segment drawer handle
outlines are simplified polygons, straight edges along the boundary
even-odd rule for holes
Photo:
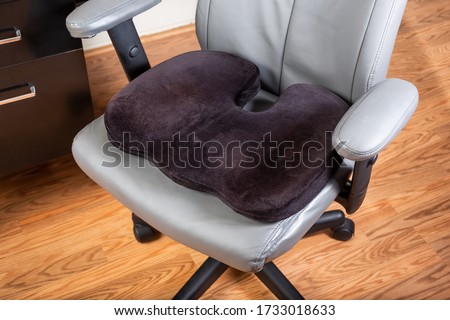
[[[2,45],[14,42],[21,41],[22,37],[21,32],[18,28],[14,27],[10,28],[1,30],[2,32],[9,31],[14,31],[16,35],[16,36],[8,38],[2,39],[0,39],[0,45]]]
[[[19,101],[28,99],[32,98],[36,96],[36,91],[35,87],[31,84],[27,83],[28,84],[19,85],[3,89],[0,89],[0,93],[2,93],[10,91],[19,90],[17,89],[28,87],[28,88],[30,92],[23,94],[18,95],[13,97],[0,100],[0,106],[12,103]]]

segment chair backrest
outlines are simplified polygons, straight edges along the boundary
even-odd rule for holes
[[[322,86],[334,92],[350,102],[354,102],[374,85],[386,78],[390,59],[407,0],[199,0],[197,11],[197,35],[203,49],[216,50],[232,53],[253,61],[260,67],[263,88],[273,93],[278,94],[291,85],[297,83],[308,83]]]

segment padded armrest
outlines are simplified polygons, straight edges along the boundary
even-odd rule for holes
[[[393,140],[403,128],[409,120],[414,112],[418,103],[418,92],[415,86],[406,81],[398,79],[389,79],[379,83],[375,86],[355,103],[347,112],[338,124],[333,133],[333,145],[337,152],[344,158],[355,161],[360,161],[369,159],[377,154]]]
[[[77,8],[66,18],[66,26],[72,36],[76,38],[90,38],[103,31],[106,31],[114,27],[123,22],[128,20],[141,13],[153,7],[161,2],[161,0],[90,0]]]

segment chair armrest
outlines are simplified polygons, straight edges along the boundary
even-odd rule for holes
[[[406,81],[398,79],[389,79],[379,83],[375,86],[355,103],[347,112],[338,124],[333,133],[333,145],[337,152],[344,158],[355,161],[361,161],[369,159],[376,155],[390,143],[394,139],[407,123],[416,109],[418,102],[418,92],[415,86]]]
[[[128,20],[141,13],[153,7],[161,2],[161,0],[90,0],[75,9],[66,19],[66,26],[72,36],[76,38],[90,38],[103,31],[106,31],[114,27],[123,22]]]

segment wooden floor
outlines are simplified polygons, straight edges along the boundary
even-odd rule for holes
[[[305,238],[288,253],[275,262],[300,291],[309,299],[450,299],[450,16],[449,0],[410,0],[393,57],[390,77],[400,77],[417,84],[421,97],[420,106],[409,125],[379,158],[365,204],[354,217],[357,227],[356,238],[346,243],[336,242],[325,233]],[[163,236],[151,244],[142,245],[135,242],[132,233],[129,211],[84,175],[74,163],[68,156],[0,181],[0,299],[170,299],[206,257]],[[111,47],[86,53],[93,97],[97,114],[101,113],[110,97],[127,82]],[[273,299],[271,293],[252,275],[230,270],[204,295],[205,299]],[[192,26],[145,39],[151,62],[155,64],[179,53],[198,48]]]

